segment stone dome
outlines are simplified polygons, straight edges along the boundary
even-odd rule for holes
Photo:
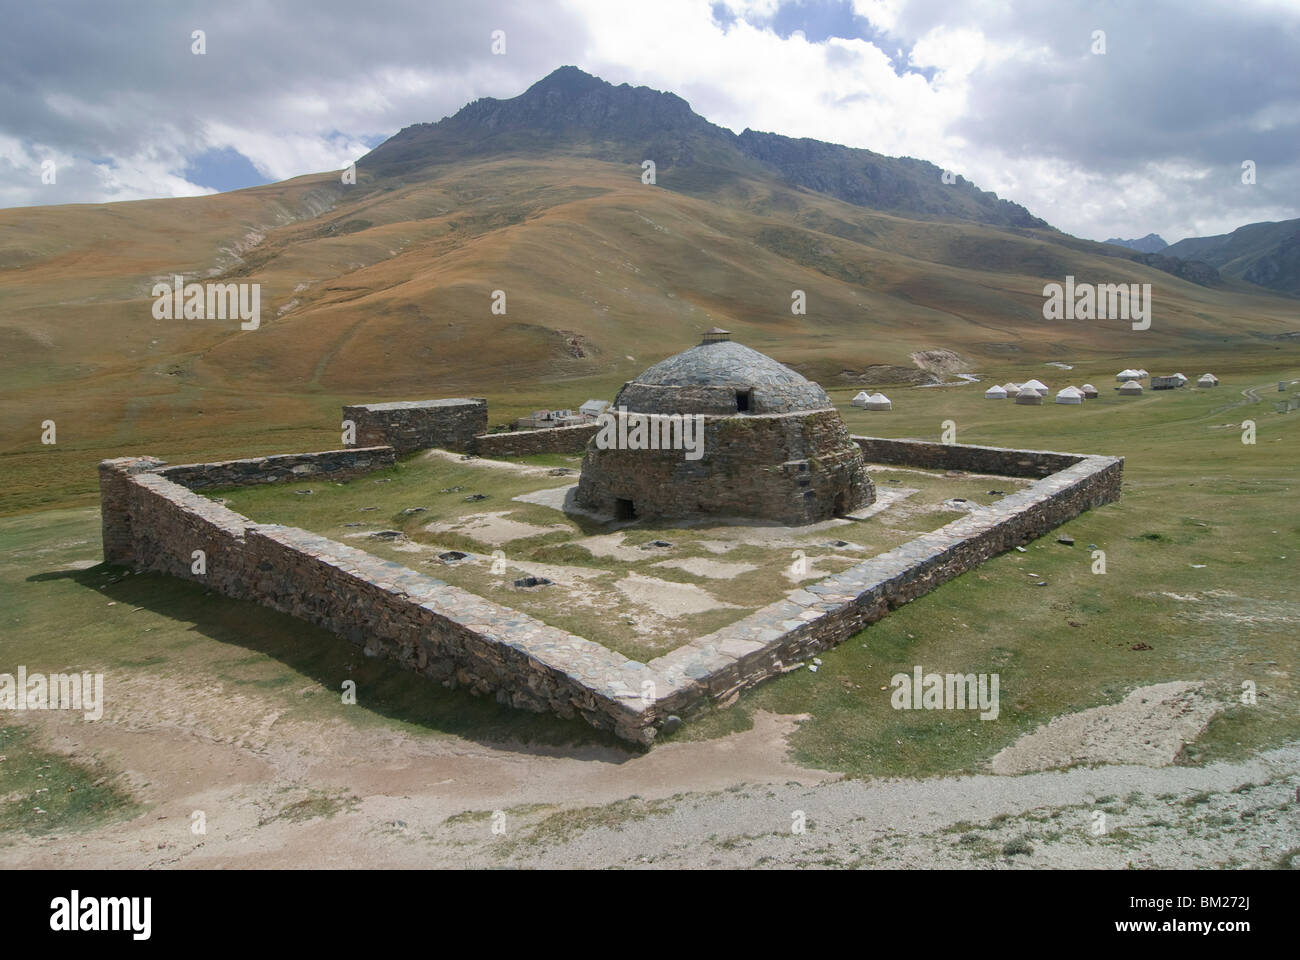
[[[827,409],[833,405],[820,386],[758,351],[727,339],[708,339],[703,343],[653,365],[623,387],[614,403],[632,412],[666,414],[697,414],[716,415],[792,413]]]

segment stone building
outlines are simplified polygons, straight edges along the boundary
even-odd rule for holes
[[[726,331],[711,330],[702,343],[649,368],[622,388],[604,419],[604,428],[588,443],[576,496],[577,504],[622,518],[658,519],[710,514],[751,518],[792,525],[809,524],[852,512],[875,502],[875,492],[858,445],[852,441],[839,414],[821,387],[759,352],[730,340]],[[679,439],[696,442],[694,451],[672,441]]]

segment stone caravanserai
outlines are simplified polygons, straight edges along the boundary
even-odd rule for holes
[[[1116,457],[851,436],[821,386],[713,330],[703,343],[649,368],[620,391],[615,417],[701,418],[704,442],[694,460],[681,449],[617,449],[598,442],[599,424],[489,434],[486,400],[461,398],[352,405],[343,410],[356,435],[346,449],[174,466],[148,455],[105,460],[99,466],[105,561],[196,581],[213,591],[283,612],[319,626],[447,687],[464,687],[517,708],[574,717],[644,747],[691,711],[709,703],[727,704],[744,691],[847,639],[890,612],[1000,553],[1041,536],[1084,511],[1120,498],[1123,460]],[[866,463],[1027,478],[1026,486],[941,527],[818,581],[795,586],[779,599],[647,662],[635,661],[597,643],[428,575],[309,531],[251,520],[199,491],[265,483],[350,480],[395,464],[400,456],[432,447],[491,457],[552,453],[585,456],[575,500],[624,519],[716,514],[794,526],[851,515],[876,499]]]

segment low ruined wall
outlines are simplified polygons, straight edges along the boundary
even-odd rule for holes
[[[482,398],[453,398],[449,399],[379,403],[344,406],[342,412],[344,421],[352,421],[356,427],[356,445],[363,446],[391,445],[401,454],[436,447],[462,451],[468,450],[475,436],[486,432],[488,423],[487,400]]]
[[[260,603],[314,623],[449,687],[466,686],[476,693],[493,693],[500,703],[537,712],[551,711],[565,717],[579,715],[591,725],[641,743],[653,737],[650,712],[641,700],[638,676],[644,667],[604,647],[478,597],[462,589],[303,530],[273,525],[251,527],[247,538],[260,562],[253,592]]]
[[[778,674],[804,658],[845,641],[892,610],[975,567],[996,554],[1036,538],[1093,507],[1119,499],[1123,459],[1082,457],[1079,462],[991,505],[899,547],[795,592],[747,617],[649,662],[647,666],[666,683],[659,691],[658,708],[662,714],[687,712],[709,701],[727,701],[740,691]]]
[[[170,466],[156,471],[161,475],[189,489],[217,488],[314,479],[323,480],[340,480],[355,477],[396,463],[396,451],[390,446],[374,446],[313,453],[281,455],[208,463]]]
[[[859,436],[853,438],[869,463],[896,464],[925,469],[957,470],[1017,477],[1044,477],[1081,461],[1085,455],[955,444],[949,444],[912,440],[899,440]]]
[[[485,434],[473,437],[468,451],[483,457],[509,457],[548,453],[569,454],[582,454],[590,440],[599,431],[599,426],[595,423],[572,426]]]
[[[1120,498],[1123,459],[855,437],[868,460],[924,467],[1031,476],[1056,467],[1049,476],[908,543],[801,589],[739,621],[644,664],[436,579],[301,529],[257,523],[183,486],[181,480],[205,487],[303,477],[293,468],[309,462],[322,472],[361,469],[362,462],[391,463],[392,449],[359,450],[167,468],[162,460],[142,456],[103,461],[100,470],[105,560],[197,581],[227,596],[250,600],[318,625],[447,686],[464,686],[515,707],[577,717],[635,743],[650,744],[660,719],[713,701],[726,703],[740,691],[779,674],[806,657],[842,642],[890,612],[1001,552],[1035,538],[1091,508]]]
[[[161,461],[151,458],[124,458],[100,464],[107,560],[195,581],[227,596],[252,601],[318,625],[449,687],[464,686],[514,707],[580,717],[591,725],[636,743],[648,744],[654,735],[652,701],[641,698],[646,667],[604,647],[420,573],[301,529],[255,522],[167,477]],[[178,475],[203,480],[214,465],[189,465]]]

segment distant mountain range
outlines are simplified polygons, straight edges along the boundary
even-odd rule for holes
[[[1300,218],[1277,222],[1262,222],[1245,225],[1225,235],[1184,239],[1164,249],[1163,255],[1188,260],[1198,260],[1213,265],[1222,274],[1295,296],[1300,296]]]
[[[572,66],[562,66],[517,96],[508,100],[480,98],[444,120],[406,127],[362,159],[358,167],[379,176],[406,177],[435,166],[486,154],[503,155],[559,149],[631,164],[654,161],[658,173],[675,169],[674,188],[689,193],[712,194],[747,177],[778,175],[780,179],[860,206],[913,218],[962,220],[985,224],[1025,228],[1049,226],[1023,207],[979,189],[960,175],[945,177],[943,169],[920,159],[887,157],[870,151],[815,140],[744,130],[739,136],[702,118],[675,94],[624,84],[615,86]]]
[[[1130,240],[1111,238],[1104,242],[1126,247],[1133,250],[1144,253],[1157,253],[1165,249],[1168,245],[1166,241],[1156,234],[1150,233],[1144,237]]]

